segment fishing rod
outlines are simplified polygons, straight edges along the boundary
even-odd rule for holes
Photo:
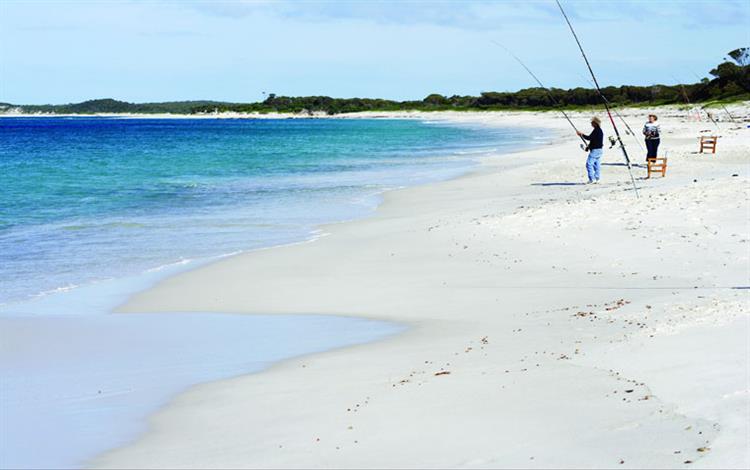
[[[607,113],[616,135],[616,137],[624,156],[636,197],[639,198],[638,190],[632,171],[632,166],[624,144],[622,141],[620,134],[613,117],[608,102],[602,92],[592,68],[572,25],[559,0],[555,0],[577,44],[593,80],[597,91],[600,97],[602,97]]]
[[[678,83],[681,88],[683,96],[686,102],[689,106],[693,107],[693,106],[688,97],[687,93],[683,84],[676,77],[672,76],[674,80],[681,83]],[[720,127],[717,122],[713,117],[710,112],[705,109],[705,106],[700,106],[700,109],[706,112],[707,116],[712,123],[720,130]],[[723,105],[721,105],[728,114],[729,113]],[[698,112],[699,119],[700,121],[700,112]],[[730,113],[730,120],[732,118]]]
[[[723,103],[719,103],[719,104],[726,113],[732,122],[735,123],[737,122],[734,118],[730,112]],[[699,83],[703,80],[702,79],[698,74],[691,70],[691,72],[697,79]]]
[[[732,115],[729,111],[725,106],[724,104],[720,103],[720,105],[724,110],[727,114],[730,119],[733,123],[737,123],[736,122]]]
[[[710,112],[705,110],[705,106],[701,106],[701,109],[705,111],[706,111],[707,116],[711,121],[717,128],[719,131],[720,129],[720,127],[718,123],[713,117]]]
[[[626,128],[628,132],[632,135],[634,139],[642,151],[645,150],[640,140],[624,118],[614,107],[610,108],[621,121]],[[607,101],[607,99],[603,97],[604,101],[611,106],[611,102]]]
[[[733,117],[729,110],[728,110],[724,104],[720,103],[719,104],[724,111],[725,111],[729,118],[731,122],[735,123],[737,122]]]
[[[689,99],[688,95],[684,86],[679,79],[677,79],[673,74],[672,76],[673,80],[677,82],[681,89],[682,94],[685,101],[688,105],[692,107],[692,104]]]
[[[632,130],[627,122],[624,118],[614,107],[611,102],[609,102],[607,98],[602,94],[601,97],[605,102],[611,106],[611,109],[615,114],[622,122],[626,128],[628,132],[632,135],[642,151],[645,150],[643,146],[633,130]],[[587,81],[592,85],[595,84],[589,79],[583,78]]]
[[[577,128],[568,115],[565,110],[560,107],[560,103],[556,100],[550,89],[545,86],[539,79],[523,62],[519,57],[514,54],[506,47],[500,43],[494,40],[491,40],[492,43],[502,48],[522,66],[532,77],[537,83],[547,94],[554,106],[558,108],[568,122],[577,133],[579,132]],[[579,135],[582,141],[586,146],[588,143],[583,137]]]
[[[672,75],[673,80],[677,82],[681,89],[682,95],[686,103],[690,108],[692,110],[698,108],[695,106],[693,106],[688,97],[688,95],[684,86],[679,79]],[[696,113],[699,121],[701,121],[700,111],[699,109]],[[707,113],[709,119],[716,124],[712,117]],[[700,109],[705,109],[702,107]]]
[[[634,140],[635,140],[642,151],[645,150],[640,140],[624,118],[613,106],[611,109],[624,125],[629,133],[633,136]],[[611,103],[606,98],[602,96],[603,99],[612,107]]]

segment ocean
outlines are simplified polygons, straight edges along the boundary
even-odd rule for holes
[[[317,224],[353,219],[371,213],[384,190],[448,178],[466,171],[484,154],[515,148],[528,141],[529,130],[450,125],[413,120],[353,119],[292,119],[268,120],[188,119],[132,119],[75,117],[67,118],[0,118],[0,174],[3,180],[0,195],[0,306],[20,302],[105,280],[127,277],[177,264],[184,264],[247,250],[313,238]]]
[[[407,119],[135,119],[92,117],[0,117],[0,342],[0,468],[66,468],[83,466],[95,455],[132,440],[145,429],[147,416],[192,385],[263,370],[278,361],[332,348],[371,341],[405,330],[401,325],[340,316],[280,315],[231,315],[221,312],[111,314],[127,297],[169,275],[238,252],[315,239],[320,224],[356,219],[374,212],[384,191],[454,177],[466,172],[489,154],[508,152],[536,142],[537,130],[489,127]]]

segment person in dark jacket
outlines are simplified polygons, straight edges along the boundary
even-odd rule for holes
[[[601,120],[597,117],[593,117],[591,123],[593,130],[588,136],[577,130],[577,134],[589,142],[588,148],[589,152],[586,164],[589,184],[595,184],[599,182],[600,176],[600,162],[603,151],[603,144],[604,136],[601,127]]]

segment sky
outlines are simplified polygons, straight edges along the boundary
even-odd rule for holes
[[[531,78],[495,41],[505,45],[525,62],[548,87],[590,86],[584,62],[554,1],[439,1],[341,1],[45,0],[0,0],[0,102],[19,104],[60,104],[104,97],[136,102],[209,99],[223,101],[248,102],[263,100],[267,93],[292,96],[317,95],[398,99],[421,99],[430,93],[476,95],[483,91],[511,91],[536,85]],[[750,0],[596,1],[562,0],[602,85],[694,83],[736,47],[750,46]]]

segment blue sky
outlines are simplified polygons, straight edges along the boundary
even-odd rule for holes
[[[0,0],[0,101],[21,104],[62,103],[107,97],[137,102],[197,99],[262,101],[264,92],[288,95],[364,96],[397,99],[420,99],[430,93],[475,95],[482,91],[514,90],[534,85],[529,76],[491,40],[500,41],[520,56],[549,87],[588,86],[585,65],[553,1],[226,1],[82,0],[72,1]],[[677,1],[568,1],[563,1],[602,85],[691,82],[703,76],[733,48],[750,45],[750,0]]]

